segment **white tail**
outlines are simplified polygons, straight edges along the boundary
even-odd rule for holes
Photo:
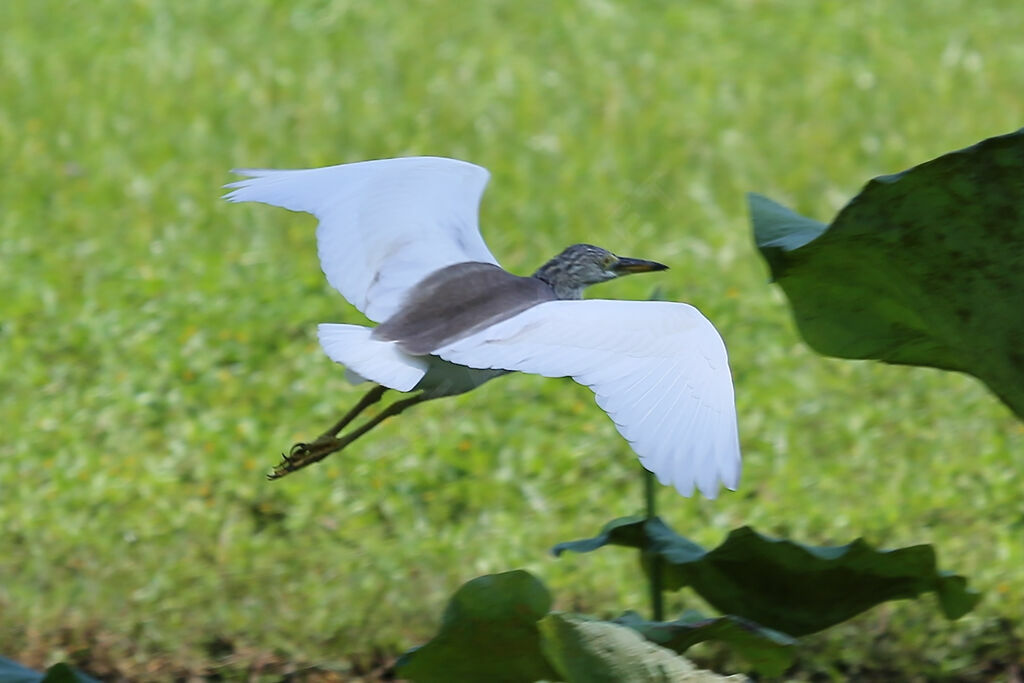
[[[423,377],[427,368],[427,359],[407,354],[401,351],[394,342],[372,339],[372,328],[357,325],[324,323],[318,326],[319,341],[326,354],[335,362],[345,365],[351,373],[393,389],[404,392],[412,390]]]

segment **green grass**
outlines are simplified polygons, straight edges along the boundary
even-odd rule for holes
[[[1024,10],[1015,2],[848,3],[710,2],[455,3],[0,2],[0,536],[0,652],[40,664],[92,646],[91,662],[144,678],[220,665],[239,671],[261,659],[358,665],[422,642],[434,628],[446,598],[461,582],[484,572],[526,567],[545,579],[564,606],[608,614],[645,605],[632,556],[611,552],[555,560],[545,553],[554,542],[590,535],[608,518],[640,510],[643,490],[634,457],[585,389],[568,382],[513,375],[466,396],[417,408],[341,457],[273,484],[262,475],[290,443],[318,434],[359,393],[316,347],[316,322],[361,320],[324,282],[316,261],[312,219],[263,206],[232,206],[217,200],[232,166],[303,167],[417,153],[462,157],[489,167],[494,175],[482,209],[485,237],[505,266],[526,273],[570,242],[586,241],[671,264],[671,272],[602,285],[592,295],[643,299],[652,290],[699,306],[719,327],[731,350],[745,459],[742,488],[713,502],[660,491],[662,514],[680,531],[709,546],[741,523],[808,543],[843,543],[861,535],[882,547],[934,542],[943,567],[967,575],[987,596],[974,614],[945,623],[931,599],[885,606],[805,643],[800,676],[898,671],[897,677],[983,679],[1019,667],[1024,577],[1023,428],[976,380],[944,372],[821,359],[803,346],[752,244],[743,193],[756,190],[825,221],[868,179],[1018,127],[1024,119]],[[705,660],[736,670],[717,650],[704,649]],[[674,595],[669,611],[695,601]]]

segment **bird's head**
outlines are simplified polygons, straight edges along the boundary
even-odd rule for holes
[[[575,244],[564,250],[541,267],[533,276],[551,285],[559,299],[581,299],[584,287],[609,280],[628,274],[668,269],[665,265],[652,261],[618,256],[602,248],[587,244]]]

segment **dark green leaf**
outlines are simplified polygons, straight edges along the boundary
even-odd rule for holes
[[[14,661],[0,656],[0,683],[38,683],[42,680],[43,675],[36,671],[29,669]]]
[[[590,552],[607,545],[615,545],[643,549],[653,542],[652,534],[657,534],[661,527],[667,528],[659,521],[659,525],[654,525],[645,530],[644,525],[647,516],[635,515],[615,519],[606,524],[596,537],[560,543],[553,547],[551,551],[556,557],[567,551],[582,553]],[[673,537],[672,552],[676,553],[681,561],[690,558],[697,559],[705,554],[705,550],[697,544],[693,543],[669,530]]]
[[[439,632],[430,642],[403,655],[396,666],[400,677],[422,682],[496,681],[510,683],[556,679],[557,675],[544,658],[541,648],[537,622],[548,613],[551,603],[550,595],[541,582],[527,572],[520,570],[475,578],[462,586],[451,599],[446,609]]]
[[[773,676],[781,675],[795,660],[796,640],[788,635],[761,626],[744,618],[731,615],[709,619],[694,611],[688,611],[680,619],[670,622],[654,622],[646,620],[635,612],[628,612],[613,621],[638,631],[651,641],[676,652],[683,653],[691,646],[703,641],[717,641],[727,643],[731,649],[749,662],[753,669],[764,675]]]
[[[722,613],[744,617],[769,628],[797,636],[827,628],[884,601],[914,597],[933,590],[947,619],[958,618],[974,607],[979,598],[962,577],[938,571],[933,547],[922,545],[887,551],[876,550],[860,539],[844,546],[816,547],[763,536],[747,526],[732,531],[724,543],[709,552],[667,527],[659,518],[615,520],[593,539],[561,544],[555,548],[556,553],[566,550],[585,552],[610,544],[642,549],[663,558],[662,579],[667,590],[689,586]]]
[[[86,675],[64,663],[57,663],[50,667],[44,674],[27,668],[12,660],[0,656],[0,683],[99,683],[96,679]]]
[[[775,278],[789,298],[797,325],[806,342],[819,353],[844,358],[876,359],[891,363],[923,365],[966,372],[978,377],[1022,419],[1024,410],[1024,244],[1024,136],[1024,129],[948,154],[898,174],[874,178],[839,214],[827,229],[761,196],[749,196],[755,239]]]
[[[52,666],[46,671],[41,683],[98,683],[94,679],[81,673],[64,663],[57,663]]]
[[[544,652],[563,680],[573,683],[639,683],[670,682],[685,679],[689,681],[722,681],[723,677],[705,671],[703,677],[693,664],[671,651],[647,640],[635,630],[609,622],[593,620],[575,615],[552,613],[540,621]]]

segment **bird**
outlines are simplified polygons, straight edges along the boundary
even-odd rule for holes
[[[739,483],[741,459],[733,383],[725,344],[713,324],[694,307],[683,302],[582,299],[585,287],[629,274],[666,270],[667,266],[655,261],[620,256],[591,244],[572,244],[528,276],[517,276],[502,268],[483,240],[478,223],[479,206],[490,175],[485,168],[468,162],[440,157],[399,157],[304,169],[234,169],[243,179],[227,184],[226,201],[260,203],[315,215],[318,259],[329,284],[377,326],[325,323],[318,325],[318,340],[329,359],[344,366],[350,382],[372,382],[372,388],[328,430],[311,442],[296,443],[267,477],[277,479],[340,451],[385,420],[425,401],[465,393],[511,371],[570,378],[588,387],[647,470],[686,497],[698,490],[707,498],[716,498],[722,486],[734,491]],[[390,390],[408,393],[347,434],[341,432]]]

